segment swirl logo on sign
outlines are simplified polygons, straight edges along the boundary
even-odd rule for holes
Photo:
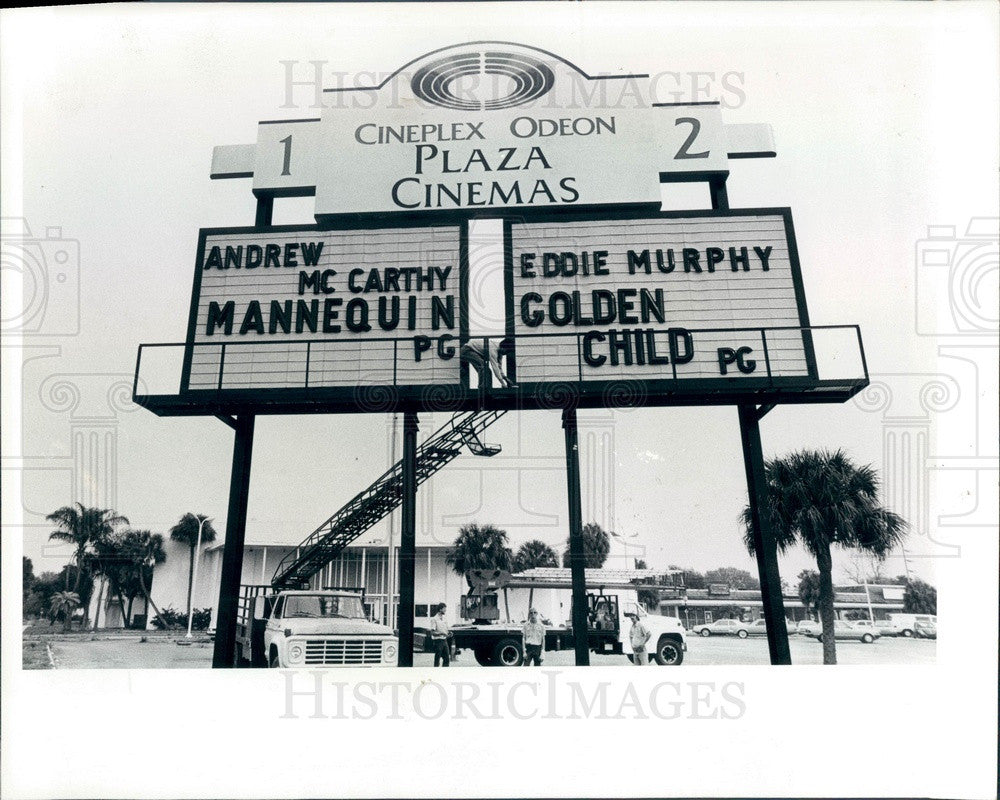
[[[432,104],[449,109],[473,111],[507,109],[528,103],[547,93],[553,87],[554,77],[552,70],[544,63],[527,55],[510,52],[469,52],[450,56],[432,62],[419,69],[411,79],[411,87],[416,96]],[[480,76],[503,76],[510,80],[512,88],[506,95],[482,100],[459,96],[454,91],[454,84],[461,78]]]

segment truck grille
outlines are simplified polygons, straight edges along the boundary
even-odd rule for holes
[[[357,665],[378,664],[382,663],[382,639],[310,639],[306,641],[305,656],[305,665]]]

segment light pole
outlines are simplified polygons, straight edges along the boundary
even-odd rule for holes
[[[192,625],[194,586],[196,585],[198,565],[203,526],[207,518],[203,515],[199,515],[199,524],[197,542],[195,550],[192,580],[192,600],[189,608],[187,632],[185,638],[192,638]]]

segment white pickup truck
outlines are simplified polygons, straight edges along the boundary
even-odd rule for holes
[[[241,598],[237,631],[237,660],[253,665],[284,668],[307,667],[341,667],[396,666],[398,652],[398,639],[390,628],[371,621],[366,617],[361,589],[288,590],[275,593],[268,591],[269,587],[246,586]]]

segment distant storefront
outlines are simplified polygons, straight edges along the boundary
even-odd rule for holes
[[[705,589],[687,589],[683,597],[666,599],[660,602],[660,613],[677,617],[688,627],[720,619],[732,618],[750,622],[764,616],[760,590],[732,589],[724,584],[713,584]],[[834,608],[837,618],[844,618],[855,613],[878,620],[887,618],[888,614],[903,611],[903,585],[871,585],[835,586]],[[784,593],[783,600],[787,619],[793,622],[816,617],[810,610],[804,607],[797,593]]]

